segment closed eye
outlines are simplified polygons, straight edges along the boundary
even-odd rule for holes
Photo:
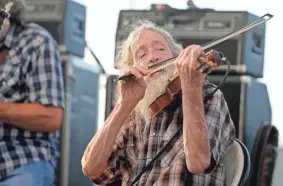
[[[139,56],[140,59],[145,57],[146,55],[147,54],[143,54]]]

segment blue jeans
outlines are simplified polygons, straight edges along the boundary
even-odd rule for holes
[[[54,169],[50,162],[37,162],[28,164],[16,169],[10,174],[1,182],[0,181],[0,186],[53,186],[54,180]]]

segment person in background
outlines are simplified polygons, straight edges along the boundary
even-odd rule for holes
[[[34,23],[27,23],[23,21],[24,14],[26,10],[26,6],[24,0],[0,0],[0,7],[1,11],[0,20],[1,27],[0,34],[0,186],[49,186],[53,185],[55,176],[54,171],[57,159],[59,154],[56,146],[59,134],[58,131],[62,122],[64,106],[63,76],[60,55],[57,44],[46,30]]]

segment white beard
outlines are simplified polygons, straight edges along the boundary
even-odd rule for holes
[[[149,108],[150,104],[155,101],[156,98],[162,94],[165,90],[169,82],[170,77],[173,75],[175,68],[176,67],[172,66],[167,68],[161,72],[154,74],[154,79],[147,83],[147,86],[144,98],[141,100],[135,108],[135,119],[136,123],[146,122],[147,121],[151,119],[152,115],[152,114]]]

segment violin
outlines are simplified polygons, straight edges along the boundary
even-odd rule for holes
[[[157,113],[171,103],[176,97],[178,95],[181,93],[181,83],[179,75],[175,74],[172,78],[166,88],[163,94],[156,98],[156,100],[150,104],[149,108],[152,114],[153,115],[157,114]],[[211,50],[204,55],[206,56],[200,57],[198,58],[200,65],[194,70],[200,70],[204,73],[208,73],[212,70],[220,66],[225,59],[224,55],[220,52],[215,50]]]

